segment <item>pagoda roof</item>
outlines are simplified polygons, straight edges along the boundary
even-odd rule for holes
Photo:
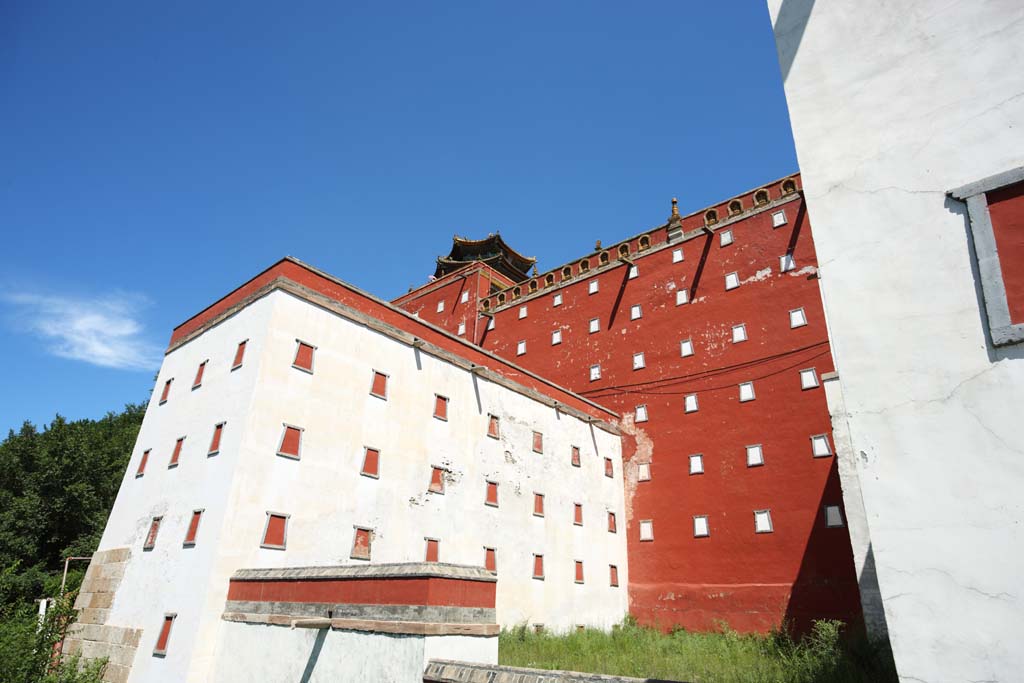
[[[524,256],[510,247],[498,233],[491,233],[485,239],[473,240],[457,235],[453,237],[453,246],[448,256],[438,256],[435,277],[441,277],[462,267],[471,262],[482,262],[515,282],[520,282],[529,278],[529,270],[536,262],[536,258]]]

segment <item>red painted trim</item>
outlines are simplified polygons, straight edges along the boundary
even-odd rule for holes
[[[309,602],[347,604],[383,604],[473,607],[494,608],[496,583],[434,577],[410,578],[355,578],[349,579],[240,581],[232,580],[229,584],[227,600],[263,602]]]

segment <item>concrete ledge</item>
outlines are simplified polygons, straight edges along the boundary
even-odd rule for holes
[[[221,616],[224,621],[280,626],[292,628],[330,628],[336,630],[347,630],[395,634],[422,635],[448,635],[497,636],[501,628],[496,624],[467,624],[391,621],[355,619],[333,619],[311,618],[307,616],[286,614],[258,614],[231,612],[226,612]]]
[[[399,563],[395,564],[380,564],[264,569],[239,569],[231,576],[231,581],[306,580],[321,580],[356,578],[446,578],[495,583],[497,579],[495,574],[481,567],[440,563]]]
[[[684,683],[659,679],[644,679],[575,672],[476,664],[447,660],[433,659],[429,661],[423,677],[424,683],[658,683]]]
[[[428,605],[374,604],[344,604],[320,602],[293,602],[228,600],[224,611],[228,613],[261,614],[285,614],[297,618],[326,618],[374,621],[414,622],[460,624],[496,624],[495,608]]]

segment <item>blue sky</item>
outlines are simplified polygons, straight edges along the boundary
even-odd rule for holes
[[[767,7],[760,1],[673,2],[215,3],[0,3],[0,150],[0,229],[3,258],[0,274],[0,430],[49,421],[58,412],[70,418],[95,417],[148,397],[171,328],[284,255],[293,255],[383,297],[392,298],[428,278],[436,256],[449,251],[451,235],[481,236],[498,229],[514,247],[550,268],[590,250],[597,238],[609,242],[664,222],[674,195],[687,212],[797,170]]]

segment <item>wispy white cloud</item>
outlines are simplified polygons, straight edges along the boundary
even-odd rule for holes
[[[139,321],[139,312],[149,303],[145,298],[137,295],[119,293],[93,298],[38,294],[21,292],[3,295],[3,299],[15,308],[13,320],[17,329],[37,336],[45,341],[48,352],[59,357],[82,361],[104,367],[132,370],[154,370],[160,365],[161,347],[145,339],[143,326]]]

